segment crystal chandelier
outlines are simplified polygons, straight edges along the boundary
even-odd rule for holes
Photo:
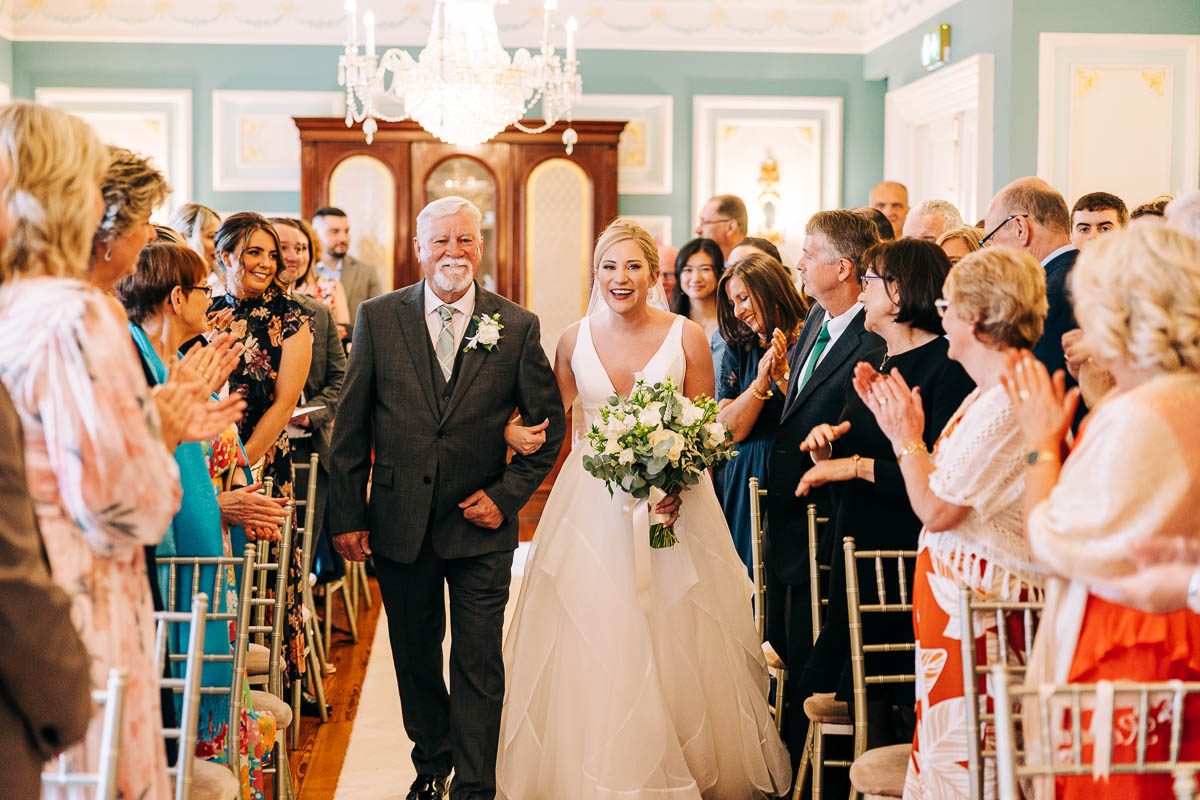
[[[364,13],[365,49],[359,50],[356,0],[347,0],[348,40],[338,65],[339,84],[346,87],[346,125],[362,122],[368,144],[377,130],[377,120],[394,121],[410,118],[438,139],[458,147],[485,143],[511,125],[527,133],[543,132],[562,119],[569,125],[562,138],[568,155],[579,138],[570,125],[573,106],[580,96],[582,84],[575,49],[576,20],[568,19],[565,60],[559,57],[550,39],[552,15],[558,0],[545,0],[542,43],[537,55],[520,48],[511,59],[500,43],[493,7],[504,0],[437,0],[427,44],[415,61],[405,50],[389,49],[379,58],[376,53],[374,12]],[[544,124],[536,128],[527,128],[519,122],[540,99]],[[379,104],[402,100],[404,114],[389,117]]]

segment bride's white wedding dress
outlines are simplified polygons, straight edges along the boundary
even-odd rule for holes
[[[537,528],[514,619],[505,643],[506,691],[499,746],[497,796],[514,800],[609,800],[697,798],[728,800],[784,793],[790,781],[789,757],[777,734],[767,704],[768,677],[751,612],[751,588],[708,476],[685,493],[676,530],[678,545],[650,552],[650,612],[645,614],[637,597],[633,523],[622,513],[628,495],[611,497],[603,482],[584,471],[578,444],[561,470]],[[586,317],[581,324],[571,361],[587,426],[597,419],[598,407],[616,392],[595,350]],[[670,377],[684,385],[683,318],[677,318],[661,346],[639,375],[651,383]]]

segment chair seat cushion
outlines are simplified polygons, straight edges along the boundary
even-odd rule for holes
[[[763,642],[762,647],[767,667],[772,670],[781,671],[786,669],[785,665],[772,646],[769,642]]]
[[[246,675],[266,675],[269,671],[269,666],[270,652],[268,648],[262,645],[251,643],[248,646],[246,661]]]
[[[282,731],[290,726],[293,716],[291,706],[270,692],[255,690],[250,693],[256,710],[265,710],[270,712],[275,719],[278,730]]]
[[[875,748],[867,751],[853,761],[850,771],[850,778],[854,788],[869,796],[896,798],[902,797],[912,747],[911,743]]]
[[[238,781],[227,766],[202,759],[194,759],[191,800],[238,800],[240,793],[240,786]]]
[[[825,724],[854,724],[849,714],[848,703],[835,700],[834,693],[818,693],[807,698],[803,705],[804,711],[809,720]]]

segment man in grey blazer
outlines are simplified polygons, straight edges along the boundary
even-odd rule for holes
[[[350,242],[350,227],[348,218],[344,211],[335,207],[323,207],[314,213],[312,225],[322,245],[322,261],[314,266],[320,273],[340,280],[345,291],[351,326],[355,322],[358,308],[361,303],[382,293],[382,285],[378,269],[374,266],[358,260],[348,254]],[[350,331],[345,331],[342,338],[348,338]]]
[[[447,197],[429,204],[417,218],[416,254],[426,279],[362,304],[334,428],[330,514],[337,552],[357,561],[372,553],[386,611],[406,731],[414,744],[412,758],[418,774],[407,800],[435,800],[443,795],[446,778],[453,768],[452,799],[495,797],[495,767],[504,684],[502,629],[513,555],[518,541],[518,512],[553,468],[565,433],[564,410],[551,367],[542,348],[537,316],[481,287],[473,280],[482,256],[479,210],[461,197]],[[531,456],[516,455],[507,463],[503,429],[515,409],[528,421],[549,420],[545,445]],[[442,677],[446,584],[449,588],[451,641],[449,694]]]

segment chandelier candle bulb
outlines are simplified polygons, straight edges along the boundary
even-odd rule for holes
[[[357,13],[356,0],[346,0],[345,7],[348,25],[348,45],[355,49],[357,45]]]
[[[376,54],[375,25],[375,17],[372,10],[367,10],[363,17],[365,32],[366,54],[369,59],[375,58]]]
[[[567,38],[566,39],[566,62],[571,63],[576,62],[576,48],[575,39],[578,28],[578,24],[575,17],[573,16],[568,18],[566,25]]]
[[[543,35],[542,39],[543,47],[543,51],[547,51],[550,47],[551,13],[557,9],[557,0],[545,0],[544,7],[544,14]]]

